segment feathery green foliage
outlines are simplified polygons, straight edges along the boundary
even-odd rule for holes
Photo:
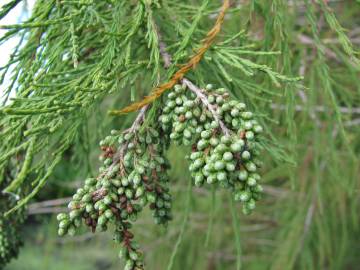
[[[169,269],[338,269],[351,268],[359,263],[356,253],[356,239],[360,237],[358,191],[359,159],[359,105],[360,95],[358,45],[360,4],[355,1],[318,1],[253,0],[249,1],[232,1],[221,32],[202,60],[186,77],[200,87],[209,83],[227,89],[233,99],[246,103],[265,130],[261,143],[263,167],[264,198],[250,216],[242,215],[238,204],[229,203],[228,192],[218,192],[211,200],[211,191],[205,187],[190,188],[197,196],[192,197],[184,191],[192,175],[183,171],[190,165],[182,161],[186,148],[172,146],[167,155],[173,167],[170,172],[174,218],[166,232],[152,226],[135,225],[133,230],[145,244],[163,240],[160,245],[147,251],[145,260],[149,269],[165,269],[170,260]],[[51,187],[68,185],[94,174],[99,165],[95,158],[99,154],[98,143],[113,128],[120,130],[131,126],[136,113],[114,118],[106,114],[109,110],[122,108],[148,94],[152,88],[164,82],[200,47],[207,32],[213,26],[221,1],[158,1],[154,0],[124,1],[107,0],[57,1],[37,0],[30,18],[18,24],[0,26],[6,32],[0,39],[0,46],[17,36],[18,43],[7,65],[0,67],[0,83],[9,82],[3,93],[3,104],[0,108],[0,184],[5,194],[19,195],[17,204],[7,208],[5,214],[9,219],[31,201],[44,196]],[[151,104],[141,130],[152,127],[159,119],[159,111],[164,109],[167,100],[165,96]],[[11,15],[11,11],[23,1],[12,0],[0,7],[0,19]],[[167,68],[161,50],[162,41],[173,60]],[[146,210],[142,221],[151,222]],[[66,178],[61,184],[58,176]]]

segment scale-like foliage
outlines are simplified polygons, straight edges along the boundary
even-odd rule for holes
[[[246,269],[301,269],[346,268],[351,262],[358,229],[357,177],[358,173],[358,113],[359,89],[357,52],[352,43],[357,32],[359,5],[354,1],[301,1],[271,0],[231,1],[220,30],[206,48],[206,38],[221,13],[221,1],[167,1],[145,0],[134,1],[96,0],[71,1],[37,0],[30,18],[18,24],[0,26],[6,31],[0,39],[0,45],[17,38],[18,43],[7,65],[0,68],[0,83],[7,82],[0,109],[0,181],[7,207],[1,208],[2,220],[16,219],[23,209],[49,183],[60,185],[54,181],[58,168],[71,172],[66,175],[68,182],[94,175],[74,197],[70,214],[60,215],[60,234],[73,233],[82,218],[89,227],[103,229],[114,223],[115,240],[126,244],[123,252],[129,269],[143,267],[142,256],[129,231],[130,222],[149,200],[157,223],[167,223],[173,216],[175,228],[184,211],[182,225],[170,259],[168,269],[180,268],[199,269],[209,268],[232,269],[245,265]],[[186,94],[169,87],[169,95],[159,96],[144,110],[138,137],[122,142],[112,141],[126,136],[133,119],[133,114],[114,118],[106,114],[110,110],[119,110],[151,93],[152,89],[167,83],[205,47],[204,54],[181,75],[172,84],[179,82],[188,88]],[[259,164],[258,159],[251,165],[244,161],[258,154],[260,148],[265,197],[252,215],[239,217],[237,204],[230,200],[230,210],[223,204],[222,193],[210,197],[206,187],[196,188],[184,181],[184,170],[187,166],[191,172],[186,176],[200,186],[205,182],[227,187],[238,200],[244,201],[244,213],[251,210],[260,190],[258,174],[251,170]],[[207,250],[211,259],[207,262],[198,228],[205,229],[191,214],[210,210],[206,237]],[[91,158],[97,155],[96,144],[111,129],[124,130],[124,136],[118,131],[102,143],[104,163],[99,176],[94,173],[98,164]],[[163,269],[167,245],[149,253],[146,261],[153,269]],[[187,165],[181,162],[187,149],[167,147],[170,140],[193,146]],[[9,15],[22,1],[12,0],[0,7],[0,19]],[[162,192],[156,190],[156,184],[144,181],[151,173],[146,164],[157,170]],[[225,89],[211,95],[195,85],[204,86],[209,83]],[[223,108],[224,90],[234,100],[229,108]],[[264,126],[264,133],[252,149],[251,142],[260,130]],[[206,96],[192,100],[192,86]],[[246,119],[250,114],[243,112],[243,101],[256,120]],[[234,133],[221,141],[221,132],[228,129]],[[132,228],[135,234],[152,239],[140,229]],[[191,198],[192,189],[208,196]],[[99,196],[99,190],[111,191],[111,196]],[[143,160],[144,172],[135,171],[141,167],[136,160]],[[186,185],[189,193],[175,192]],[[167,192],[172,190],[174,195],[171,203]],[[109,177],[102,174],[116,167]],[[209,126],[200,121],[201,117],[209,121]],[[342,26],[356,29],[348,33]],[[229,224],[234,229],[233,235],[229,235]],[[221,239],[234,239],[236,245]],[[119,155],[125,142],[124,156]],[[174,166],[169,172],[168,159]],[[125,168],[118,179],[123,161]],[[151,163],[152,155],[160,157]],[[145,185],[155,185],[151,191]],[[119,204],[112,204],[118,199],[123,201]],[[231,217],[233,222],[224,222]]]

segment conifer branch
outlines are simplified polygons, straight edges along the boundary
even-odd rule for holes
[[[1,5],[0,12],[0,20],[6,16],[9,12],[19,4],[22,0],[13,0],[9,2],[2,6]]]
[[[207,98],[204,94],[202,90],[188,79],[184,78],[180,80],[180,82],[187,86],[201,101],[206,108],[210,111],[214,118],[217,123],[219,123],[220,127],[222,131],[225,135],[230,135],[230,131],[229,130],[220,118],[214,107],[209,103]],[[166,68],[170,66],[172,62],[172,57],[167,51],[165,42],[162,39],[162,35],[160,31],[159,26],[156,26],[158,38],[159,37],[159,41],[160,52],[164,61],[164,67],[167,67]]]
[[[356,114],[360,114],[360,107],[351,107],[353,108],[345,107],[339,107],[339,111],[343,114],[351,114],[349,115]],[[311,110],[315,112],[324,113],[330,112],[333,110],[329,107],[324,106],[320,105],[317,105],[319,106],[310,107],[309,110]],[[273,104],[270,105],[271,108],[275,110],[285,110],[287,109],[286,105],[273,103]],[[300,111],[298,112],[305,111],[308,109],[306,106],[299,105],[295,105],[295,111]]]
[[[234,224],[236,231],[245,232],[240,244],[254,248],[243,250],[243,267],[259,266],[255,260],[261,256],[271,269],[344,267],[354,265],[354,240],[358,233],[355,222],[358,211],[358,154],[360,118],[357,48],[359,27],[356,18],[356,4],[337,5],[338,0],[264,1],[237,1],[226,17],[227,31],[222,32],[221,42],[212,45],[198,64],[196,70],[178,80],[178,85],[161,97],[161,101],[143,107],[144,111],[121,118],[123,126],[105,137],[97,179],[89,178],[77,185],[65,186],[78,189],[65,211],[61,200],[37,207],[28,202],[47,182],[56,183],[59,170],[68,170],[70,179],[83,179],[84,175],[94,175],[92,167],[93,146],[114,123],[102,115],[103,107],[125,107],[131,94],[131,103],[152,85],[161,85],[160,78],[165,81],[203,45],[203,38],[219,14],[219,4],[209,1],[53,1],[37,1],[30,18],[22,23],[2,27],[8,29],[0,39],[0,45],[17,36],[22,38],[7,64],[0,68],[0,85],[9,84],[4,91],[0,113],[0,190],[10,190],[0,195],[0,212],[4,213],[15,206],[19,211],[0,218],[5,231],[16,229],[26,204],[30,214],[64,211],[59,220],[59,234],[79,232],[80,220],[92,229],[114,231],[114,240],[126,247],[124,260],[142,261],[142,253],[129,249],[129,243],[135,243],[125,224],[133,224],[144,208],[149,205],[157,223],[166,224],[171,218],[171,194],[176,194],[175,212],[178,220],[185,196],[184,181],[169,182],[169,161],[165,154],[171,143],[184,145],[189,151],[189,172],[195,185],[212,184],[216,187],[227,184],[234,198],[241,199],[244,213],[248,213],[262,193],[260,174],[251,172],[265,161],[261,170],[266,172],[265,200],[254,215],[241,218],[241,226]],[[210,268],[224,260],[235,261],[234,248],[226,247],[235,234],[226,237],[219,243],[215,231],[229,230],[230,226],[215,220],[229,217],[231,209],[214,203],[212,228],[208,234],[213,239],[214,249],[225,251],[211,254],[207,263]],[[191,205],[189,229],[205,230],[208,219],[203,209],[210,204]],[[9,11],[21,4],[21,0],[10,0],[0,8],[0,18],[13,15]],[[176,239],[179,228],[173,228],[167,236],[152,242],[158,244]],[[298,78],[291,78],[292,74],[303,75],[305,87],[297,93],[298,85],[291,87]],[[200,232],[188,239],[182,230],[177,242],[200,241]],[[204,265],[199,256],[190,256],[187,261],[196,269]],[[183,177],[183,164],[177,163],[170,176]],[[211,195],[207,188],[194,188],[190,191],[203,197]],[[1,230],[0,251],[0,268],[4,268],[2,258],[3,239],[10,239]],[[173,268],[182,262],[180,256],[188,244],[179,247]],[[267,139],[255,132],[260,125],[267,129]],[[171,161],[182,159],[181,153],[170,150]],[[159,267],[152,256],[146,257],[149,268]],[[150,220],[137,222],[146,231]],[[240,136],[223,136],[227,130]],[[127,269],[135,270],[138,265],[128,264]],[[348,140],[338,135],[343,129]],[[125,168],[124,177],[119,169],[123,164]],[[212,84],[225,88],[210,89]],[[162,40],[155,21],[162,30]],[[227,267],[236,268],[232,261]],[[268,154],[261,156],[263,148]],[[315,257],[321,253],[321,261]]]
[[[135,111],[159,98],[162,94],[162,93],[171,88],[180,80],[185,76],[185,74],[195,67],[201,60],[203,56],[213,43],[216,37],[220,31],[224,20],[225,14],[227,10],[230,6],[229,0],[224,0],[222,7],[219,13],[215,23],[213,27],[207,34],[204,40],[202,45],[190,59],[187,63],[182,66],[178,71],[176,71],[169,81],[155,88],[148,96],[144,97],[142,101],[134,103],[118,111],[114,110],[110,113],[114,115],[118,114],[122,114],[130,112]],[[152,20],[152,24],[156,25],[155,24]]]

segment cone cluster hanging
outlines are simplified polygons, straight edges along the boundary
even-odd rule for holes
[[[99,169],[99,177],[86,179],[83,187],[78,189],[69,205],[70,212],[58,214],[59,235],[73,235],[83,222],[94,231],[105,231],[113,224],[114,241],[122,244],[120,255],[125,261],[125,270],[137,270],[144,269],[143,255],[130,230],[142,209],[148,205],[153,211],[155,223],[167,225],[172,218],[171,210],[172,200],[170,193],[168,171],[170,166],[165,153],[171,141],[191,147],[192,152],[187,158],[190,162],[189,169],[196,185],[200,186],[206,183],[226,188],[232,191],[235,200],[243,202],[243,211],[247,214],[253,210],[262,190],[259,184],[260,177],[256,172],[261,163],[256,159],[259,149],[257,140],[262,128],[246,108],[245,104],[229,99],[229,95],[225,89],[213,89],[211,85],[196,92],[188,91],[185,85],[176,85],[174,89],[167,97],[158,122],[141,126],[143,119],[124,132],[113,131],[99,144],[103,152],[100,158],[104,164]]]
[[[139,250],[138,244],[133,240],[133,234],[129,231],[132,222],[136,221],[138,215],[148,203],[152,211],[156,223],[166,225],[171,218],[171,196],[169,192],[167,171],[169,164],[163,153],[167,146],[160,141],[160,133],[151,126],[137,132],[127,131],[122,133],[112,130],[112,134],[99,143],[103,153],[100,158],[103,162],[103,166],[99,168],[99,177],[86,179],[83,187],[79,188],[68,206],[71,210],[69,214],[62,213],[58,215],[59,225],[59,235],[69,234],[74,236],[76,228],[80,226],[82,220],[94,231],[106,231],[110,224],[114,225],[114,241],[124,244],[119,255],[126,260],[126,269],[143,269],[142,254]],[[121,149],[117,153],[116,149]]]
[[[253,119],[253,114],[246,110],[246,104],[233,100],[229,100],[229,95],[224,88],[214,89],[212,85],[208,85],[205,90],[198,89],[198,92],[189,92],[185,85],[176,85],[174,91],[168,94],[168,100],[161,116],[162,127],[164,131],[170,133],[170,138],[179,144],[191,145],[192,153],[188,158],[190,162],[189,169],[196,185],[201,186],[205,183],[218,185],[229,189],[233,192],[235,200],[243,202],[243,212],[248,215],[255,207],[255,202],[258,198],[263,188],[259,185],[260,175],[256,172],[261,163],[257,158],[259,147],[257,140],[262,128],[257,121]]]

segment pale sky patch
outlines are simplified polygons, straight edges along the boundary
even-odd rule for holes
[[[34,6],[35,0],[26,0],[28,1],[23,1],[16,6],[11,12],[0,21],[0,25],[15,24],[20,22],[28,18],[29,14]],[[0,67],[6,65],[12,52],[19,41],[19,37],[16,37],[6,42],[0,46]],[[8,75],[3,85],[0,85],[0,103],[3,97],[3,93],[6,88],[8,84]],[[6,3],[10,1],[4,1],[0,0],[0,7]],[[3,36],[7,30],[0,30],[0,36]]]

